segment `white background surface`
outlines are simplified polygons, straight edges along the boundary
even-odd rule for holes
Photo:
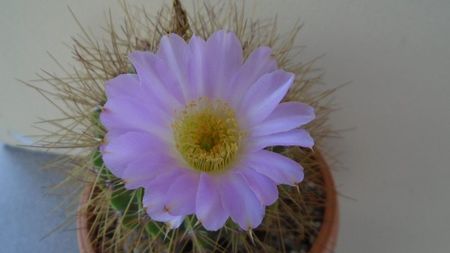
[[[334,99],[341,109],[332,116],[332,124],[337,128],[355,128],[342,134],[343,138],[330,141],[333,151],[339,154],[339,159],[346,167],[335,167],[335,175],[339,191],[350,198],[340,197],[341,224],[337,253],[422,252],[450,252],[450,35],[450,0],[328,0],[302,0],[280,1],[260,0],[248,5],[258,17],[271,17],[277,13],[281,32],[285,31],[299,19],[306,25],[300,35],[299,45],[307,45],[304,55],[306,60],[325,54],[317,66],[325,70],[324,82],[331,87],[349,81],[353,82],[337,93]],[[45,53],[49,51],[64,63],[70,62],[70,52],[62,43],[79,31],[66,8],[69,4],[82,23],[99,32],[99,25],[104,24],[104,10],[111,6],[113,13],[118,13],[117,2],[88,0],[8,1],[2,0],[0,11],[0,123],[1,140],[10,139],[4,131],[11,130],[24,133],[35,133],[29,126],[39,118],[56,115],[56,111],[34,92],[18,83],[15,78],[30,80],[41,68],[57,71],[56,66]],[[163,1],[143,1],[151,10]]]

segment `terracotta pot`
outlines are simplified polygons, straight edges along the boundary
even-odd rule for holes
[[[336,190],[332,176],[330,172],[330,169],[320,152],[316,151],[315,155],[320,165],[320,168],[324,181],[326,195],[324,219],[318,235],[309,253],[330,253],[334,251],[337,237],[338,223],[338,211]],[[92,245],[88,234],[89,230],[87,215],[79,210],[77,217],[77,234],[80,253],[96,253]],[[87,202],[91,191],[91,187],[87,186],[81,197],[81,202],[82,204]]]
[[[77,228],[77,237],[78,245],[80,253],[96,253],[92,245],[91,241],[89,237],[89,231],[88,216],[80,207],[77,213],[77,220],[76,224]],[[92,188],[89,184],[84,190],[81,197],[80,202],[81,206],[83,206],[88,201],[91,191]]]
[[[320,170],[324,181],[326,198],[325,203],[325,208],[324,219],[321,228],[317,237],[309,253],[329,253],[334,252],[335,247],[337,238],[338,228],[338,212],[337,195],[335,185],[328,165],[320,152],[316,151],[315,156],[320,165]]]

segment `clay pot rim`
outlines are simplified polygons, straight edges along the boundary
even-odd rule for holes
[[[325,203],[325,208],[324,219],[317,237],[308,253],[325,253],[332,252],[334,249],[336,244],[338,224],[338,207],[336,190],[333,178],[329,167],[320,151],[316,150],[314,154],[319,163],[320,171],[324,181],[326,198]],[[92,245],[89,237],[88,220],[87,216],[80,208],[77,213],[77,237],[80,253],[96,253]],[[91,186],[87,185],[83,192],[80,201],[80,205],[87,202],[90,194],[91,194]]]

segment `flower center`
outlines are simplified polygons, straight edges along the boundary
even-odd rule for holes
[[[238,124],[234,111],[230,108],[226,102],[219,100],[212,101],[203,97],[190,103],[180,112],[172,125],[176,146],[178,150],[187,163],[194,169],[203,172],[220,172],[229,168],[231,164],[235,159],[240,145],[240,141],[243,134],[240,130]]]

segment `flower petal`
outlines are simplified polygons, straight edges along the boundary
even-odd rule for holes
[[[286,94],[294,79],[294,74],[279,70],[274,71],[274,72],[264,75],[255,82],[247,91],[241,102],[237,111],[240,115],[240,119],[244,123],[244,127],[251,127],[262,121],[270,114],[271,114]]]
[[[187,215],[191,214],[195,212],[196,202],[196,198],[199,181],[199,174],[185,169],[185,174],[181,175],[175,180],[173,182],[167,193],[166,198],[165,207],[171,215]]]
[[[198,189],[196,199],[196,215],[199,220],[206,229],[211,231],[215,231],[222,228],[228,218],[229,214],[222,205],[218,184],[213,176],[211,176],[203,172],[200,176]]]
[[[235,33],[222,30],[220,30],[211,35],[206,42],[206,64],[204,72],[207,76],[206,95],[210,98],[223,98],[225,94],[230,92],[230,84],[232,79],[237,73],[243,62],[243,53],[241,44]]]
[[[206,56],[206,43],[200,36],[193,35],[189,41],[189,45],[191,52],[191,58],[189,62],[189,81],[191,90],[192,90],[190,99],[194,100],[206,95],[206,90],[208,86],[207,74],[207,67],[209,63]]]
[[[295,128],[308,123],[315,118],[314,109],[310,106],[303,103],[297,102],[286,102],[278,105],[275,109],[264,121],[257,125],[253,127],[251,131],[252,135],[257,136],[267,135],[275,133],[284,132]]]
[[[172,215],[165,211],[161,210],[147,210],[147,213],[153,220],[161,222],[166,222],[169,226],[171,229],[175,229],[179,227],[183,221],[185,217],[186,216],[176,216]]]
[[[162,113],[148,100],[149,92],[143,89],[136,75],[126,74],[117,76],[116,78],[110,80],[105,83],[105,91],[108,99],[100,115],[100,119],[103,125],[107,128],[109,132],[114,132],[117,134],[122,134],[128,131],[140,130],[145,131],[152,129],[154,130],[164,124],[168,124],[168,116]]]
[[[175,181],[182,171],[177,168],[173,168],[169,170],[163,170],[159,176],[145,185],[144,190],[143,205],[146,209],[149,216],[154,220],[164,222],[169,222],[170,225],[175,227],[180,225],[182,220],[183,216],[178,216],[170,214],[165,206],[166,196],[169,189],[174,179]]]
[[[190,86],[188,80],[188,64],[191,57],[190,49],[185,40],[178,35],[172,33],[162,37],[160,42],[160,46],[157,52],[157,55],[166,62],[170,70],[171,74],[175,79],[182,94],[183,94],[184,102],[189,102],[189,98],[193,96],[190,95]]]
[[[261,222],[263,218],[265,209],[252,190],[251,190],[242,176],[238,174],[230,173],[229,175],[223,176],[221,184],[220,192],[223,206],[230,215],[233,221],[237,223],[242,229],[246,230],[257,227]]]
[[[167,144],[162,141],[158,138],[148,133],[140,132],[130,132],[111,139],[101,147],[104,162],[107,167],[112,171],[115,176],[122,178],[125,170],[128,164],[144,156],[156,151],[165,153],[169,153]]]
[[[142,93],[138,77],[134,74],[121,74],[114,78],[105,82],[105,92],[107,98],[114,97],[123,97],[140,98],[142,97]]]
[[[250,151],[255,151],[260,150],[266,147],[273,146],[299,146],[308,148],[312,148],[314,146],[314,142],[312,138],[306,130],[302,129],[295,129],[288,131],[269,135],[259,136],[253,136],[249,137],[249,142],[247,148]]]
[[[168,111],[172,111],[172,108],[166,108],[167,106],[178,107],[184,102],[184,99],[176,79],[174,78],[171,70],[165,61],[152,53],[145,51],[135,51],[129,54],[129,58],[136,70],[140,81],[144,89],[149,90],[152,96],[147,98],[147,103],[152,100],[157,101],[159,105]]]
[[[149,181],[169,170],[176,166],[176,161],[171,157],[166,154],[161,152],[155,151],[136,160],[128,164],[123,174],[123,178],[122,178],[125,182],[125,187],[128,189],[135,189],[146,186]]]
[[[155,107],[145,106],[151,104],[147,102],[143,104],[137,99],[122,97],[110,97],[104,106],[103,110],[100,115],[100,122],[107,128],[109,133],[122,134],[131,131],[151,132],[165,137],[168,139],[170,132],[167,130],[170,125],[170,117],[166,113],[162,112]]]
[[[182,223],[184,220],[185,216],[174,216],[173,218],[168,221],[167,222],[168,226],[169,224],[169,228],[174,229],[178,228]]]
[[[159,175],[152,180],[150,180],[145,184],[144,188],[145,190],[143,200],[143,204],[146,208],[150,209],[154,209],[163,210],[164,208],[167,193],[173,181],[177,179],[180,174],[183,174],[181,169],[177,167],[169,167],[166,169],[161,171]]]
[[[266,176],[278,184],[283,184],[294,185],[302,181],[304,176],[302,166],[298,163],[282,155],[272,152],[264,150],[260,150],[260,151],[250,154],[247,159],[248,166],[252,168],[256,171]]]
[[[277,64],[275,60],[272,56],[272,49],[268,47],[260,47],[255,49],[246,60],[239,70],[237,74],[233,79],[231,83],[230,92],[226,98],[226,100],[231,101],[231,104],[237,106],[248,89],[253,84],[262,76],[267,73],[275,71],[277,67]]]
[[[262,204],[267,206],[273,204],[277,200],[278,196],[278,191],[277,186],[274,181],[273,181],[265,175],[261,174],[250,168],[246,168],[238,172],[243,176],[251,190],[252,190]]]

